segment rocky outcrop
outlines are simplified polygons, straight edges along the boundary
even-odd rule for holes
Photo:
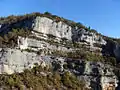
[[[105,45],[106,43],[106,41],[100,36],[95,34],[95,33],[88,31],[84,29],[79,29],[76,27],[77,28],[72,28],[72,27],[68,25],[63,22],[61,22],[61,21],[57,23],[50,19],[45,17],[36,17],[35,21],[34,19],[33,30],[34,30],[38,32],[40,32],[46,34],[51,34],[57,37],[62,38],[66,38],[66,39],[79,42],[84,41],[90,44],[90,45],[94,45],[92,44],[96,43]]]
[[[56,22],[53,20],[49,18],[45,17],[38,16],[36,17],[32,18],[34,17],[32,17],[28,19],[25,19],[15,23],[7,24],[1,24],[0,32],[5,34],[6,33],[7,33],[13,29],[11,28],[26,28],[31,29],[40,33],[43,33],[44,35],[46,34],[50,34],[59,38],[65,38],[69,40],[80,42],[83,41],[87,42],[92,45],[93,43],[104,44],[105,46],[106,42],[101,36],[100,36],[94,33],[87,30],[81,28],[80,30],[78,27],[74,28],[61,21],[60,22]]]
[[[46,34],[51,34],[57,37],[61,38],[65,38],[71,40],[72,32],[72,28],[68,25],[62,22],[61,21],[57,23],[50,19],[45,17],[36,17],[35,21],[34,19],[33,30]]]
[[[76,27],[73,27],[61,21],[60,22],[56,22],[50,18],[39,16],[36,17],[20,21],[16,23],[8,24],[4,24],[0,25],[0,32],[5,34],[12,30],[12,28],[26,28],[26,27],[31,30],[31,34],[26,37],[18,36],[17,41],[17,46],[13,48],[0,48],[0,74],[5,74],[3,73],[11,74],[17,72],[22,72],[26,69],[30,69],[34,67],[36,63],[37,63],[43,67],[48,66],[53,68],[53,70],[57,70],[61,73],[68,71],[75,74],[80,80],[84,80],[87,88],[92,88],[92,90],[114,90],[118,85],[118,79],[114,71],[115,68],[111,65],[100,62],[92,61],[87,61],[84,59],[79,58],[74,60],[73,58],[72,58],[57,56],[52,55],[53,51],[56,51],[55,54],[57,54],[57,51],[61,51],[60,53],[67,52],[72,52],[76,50],[81,50],[83,46],[89,48],[90,48],[90,52],[95,53],[100,55],[113,56],[119,57],[120,49],[119,51],[120,46],[117,44],[109,43],[100,35],[85,29]],[[75,43],[80,47],[75,47],[74,43]],[[100,51],[96,53],[95,50],[100,50]],[[83,54],[86,51],[84,50]]]
[[[33,66],[37,63],[43,67],[48,66],[52,66],[53,68],[53,70],[58,70],[60,72],[67,71],[71,71],[69,72],[73,73],[78,76],[80,80],[84,80],[87,88],[91,88],[95,90],[101,90],[102,87],[103,89],[104,90],[108,90],[104,88],[109,88],[109,86],[113,88],[117,87],[118,80],[117,79],[116,75],[114,73],[114,69],[110,65],[104,64],[100,62],[89,62],[91,61],[84,62],[84,61],[79,59],[75,60],[61,57],[45,56],[38,55],[34,53],[23,51],[22,51],[15,49],[1,49],[0,55],[1,55],[0,67],[0,72],[1,74],[6,73],[11,74],[17,72],[22,72],[25,70],[23,69],[28,69],[33,68]],[[65,66],[66,64],[66,68]]]
[[[92,44],[96,43],[103,45],[106,45],[106,41],[99,35],[96,35],[96,33],[88,31],[88,30],[81,29],[77,29],[73,31],[73,40],[76,40],[78,42],[82,42],[83,41],[89,43],[90,45],[94,45]]]
[[[7,49],[1,49],[0,54],[0,68],[1,66],[0,70],[0,74],[6,73],[11,74],[17,72],[23,72],[24,70],[25,69],[32,68],[36,62],[37,63],[39,64],[41,59],[40,60],[40,56],[39,56],[34,53],[28,53],[28,52],[15,49],[5,48]]]

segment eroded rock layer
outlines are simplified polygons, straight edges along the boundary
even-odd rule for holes
[[[69,25],[62,21],[57,22],[47,17],[37,16],[36,17],[27,19],[28,20],[23,20],[19,22],[10,24],[4,24],[4,23],[0,25],[0,32],[3,33],[7,33],[11,31],[12,31],[12,27],[15,28],[25,28],[25,27],[31,30],[31,33],[27,36],[19,36],[15,39],[17,39],[16,45],[17,44],[14,48],[8,47],[5,48],[3,47],[0,48],[0,74],[12,74],[18,72],[22,72],[26,69],[30,69],[34,67],[36,63],[37,63],[43,67],[49,66],[58,71],[62,73],[66,71],[68,71],[76,75],[80,80],[85,80],[83,81],[87,84],[85,86],[90,89],[95,90],[115,90],[115,88],[119,86],[118,84],[119,80],[118,77],[115,72],[115,66],[112,65],[107,63],[104,59],[103,55],[109,56],[111,55],[116,58],[119,58],[120,56],[119,44],[114,43],[110,43],[102,36],[94,32],[92,32],[83,28],[73,27]],[[90,56],[91,54],[88,53],[92,53],[94,56]],[[97,58],[100,57],[102,58]]]

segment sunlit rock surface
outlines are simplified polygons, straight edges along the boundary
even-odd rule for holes
[[[61,72],[65,71],[69,71],[74,74],[78,76],[80,80],[84,80],[87,88],[92,88],[92,90],[115,90],[115,89],[118,85],[118,81],[117,77],[114,72],[114,68],[108,64],[104,64],[100,62],[94,62],[82,60],[81,59],[75,60],[69,58],[63,57],[59,57],[55,56],[54,58],[50,55],[46,55],[49,50],[49,54],[51,54],[51,51],[56,50],[67,52],[73,51],[78,48],[68,47],[64,45],[59,45],[60,42],[63,41],[63,38],[69,41],[70,42],[74,42],[81,43],[85,45],[87,45],[92,49],[91,51],[97,50],[98,49],[102,51],[102,47],[98,47],[93,44],[99,44],[104,46],[108,43],[101,36],[96,34],[96,33],[88,31],[84,29],[73,28],[63,22],[56,22],[53,20],[46,17],[42,17],[38,16],[36,18],[24,21],[24,23],[22,22],[14,24],[13,26],[20,27],[26,27],[34,29],[31,31],[32,33],[31,35],[27,37],[23,37],[19,36],[17,39],[17,46],[14,48],[0,48],[0,74],[5,74],[3,73],[11,74],[17,72],[23,72],[25,68],[26,69],[32,69],[36,62],[37,63],[42,66],[45,67],[46,65],[51,66],[54,68],[52,69],[57,69]],[[116,57],[120,57],[120,49],[119,51],[120,46],[116,44],[112,51],[114,53]],[[0,32],[6,31],[5,32],[6,34],[9,30],[10,32],[10,25],[0,25]],[[51,43],[50,44],[48,40],[52,41],[50,37],[47,36],[49,35],[53,35],[56,39],[53,40],[57,43],[55,44]],[[66,69],[62,66],[65,64],[69,64],[69,68],[67,69]],[[39,54],[35,53],[39,51],[42,50],[40,54],[38,55]],[[58,67],[55,66],[57,65]]]

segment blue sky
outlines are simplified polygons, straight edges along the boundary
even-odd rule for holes
[[[65,18],[76,21],[76,22],[80,22],[87,26],[90,26],[95,29],[99,32],[105,35],[113,37],[120,37],[120,0],[0,0],[0,16],[7,16],[12,14],[19,15],[17,14],[22,14],[34,12],[42,12],[42,13],[46,11],[50,12],[53,14],[64,17]]]

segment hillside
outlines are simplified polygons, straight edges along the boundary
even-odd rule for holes
[[[37,13],[28,14],[21,16],[15,16],[1,17],[0,20],[0,75],[1,73],[0,82],[0,87],[4,90],[116,90],[114,89],[120,90],[120,69],[119,65],[120,53],[120,44],[119,46],[120,40],[118,39],[112,38],[102,35],[95,30],[85,26],[80,23],[76,23],[76,22],[59,17],[48,12],[43,13],[45,14]]]

